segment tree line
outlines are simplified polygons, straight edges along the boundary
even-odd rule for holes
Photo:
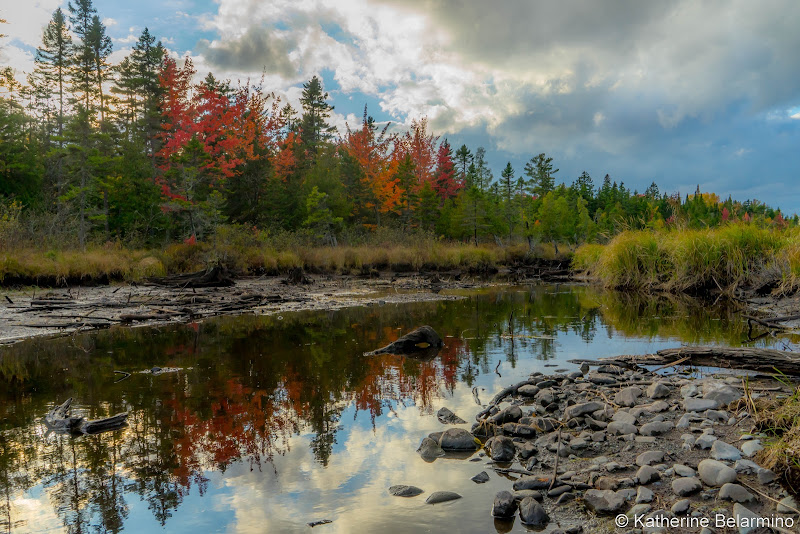
[[[85,248],[87,241],[120,241],[133,245],[151,246],[178,240],[203,240],[220,226],[234,224],[260,232],[299,231],[320,244],[336,245],[343,232],[368,232],[377,228],[416,229],[464,242],[550,242],[570,246],[589,241],[604,241],[623,229],[713,226],[737,219],[779,226],[798,222],[755,200],[740,202],[700,192],[684,197],[662,193],[654,182],[642,194],[605,176],[597,186],[588,172],[560,183],[553,158],[544,153],[534,154],[520,171],[508,163],[497,178],[487,164],[485,148],[454,147],[429,131],[426,119],[413,120],[405,133],[377,124],[365,108],[362,123],[339,133],[330,123],[333,106],[317,75],[304,84],[298,111],[257,82],[220,80],[210,73],[199,83],[191,59],[175,60],[145,27],[131,53],[115,66],[109,61],[113,45],[91,0],[73,0],[66,11],[57,8],[44,31],[27,83],[19,83],[10,68],[2,69],[0,109],[0,220],[26,219],[41,232],[64,235],[61,241]]]

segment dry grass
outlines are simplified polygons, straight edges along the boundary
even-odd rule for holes
[[[786,398],[766,397],[753,400],[751,395],[746,395],[751,413],[754,419],[756,429],[767,434],[768,438],[763,444],[765,448],[757,453],[756,460],[762,466],[772,470],[787,482],[789,487],[798,488],[800,483],[800,386],[793,388],[793,393]]]

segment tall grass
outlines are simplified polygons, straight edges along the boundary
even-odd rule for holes
[[[609,287],[640,289],[660,289],[679,292],[703,290],[713,288],[728,292],[738,288],[776,282],[786,289],[798,287],[800,276],[800,236],[795,230],[787,231],[763,228],[748,224],[731,224],[719,228],[700,230],[684,230],[653,232],[647,231],[627,231],[618,235],[605,246],[585,245],[577,249],[573,262],[575,268],[583,270]]]
[[[307,235],[282,233],[271,235],[236,226],[226,226],[218,229],[215,235],[203,242],[171,244],[162,250],[130,250],[119,244],[97,244],[83,252],[72,250],[38,249],[29,245],[0,249],[0,284],[24,282],[55,284],[106,279],[135,281],[154,276],[198,271],[210,265],[223,264],[236,274],[260,274],[279,275],[294,267],[301,267],[312,273],[368,273],[373,270],[410,271],[439,271],[461,269],[477,272],[487,272],[497,267],[528,262],[536,258],[556,258],[552,245],[539,245],[532,252],[523,244],[503,247],[492,245],[473,245],[444,241],[428,234],[406,234],[388,231],[378,232],[367,238],[360,236],[351,244],[335,247],[314,245]]]

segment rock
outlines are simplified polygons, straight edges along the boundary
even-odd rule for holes
[[[520,406],[508,406],[496,414],[490,417],[488,421],[497,425],[502,425],[506,423],[518,421],[522,416],[522,412]]]
[[[621,496],[627,501],[633,500],[637,496],[637,491],[632,488],[624,488],[617,491],[616,493]]]
[[[718,402],[720,406],[725,406],[743,397],[742,391],[718,380],[706,380],[703,384],[703,399],[708,400],[713,400]]]
[[[463,424],[468,423],[459,417],[446,407],[443,407],[438,410],[437,414],[437,418],[441,423],[446,424]]]
[[[725,484],[735,482],[737,478],[737,474],[735,470],[719,461],[711,459],[705,459],[700,462],[698,466],[698,473],[701,480],[706,484],[713,487],[720,487]]]
[[[491,513],[492,516],[497,517],[511,517],[517,512],[517,502],[511,492],[503,490],[497,493],[495,497]]]
[[[717,441],[717,437],[710,434],[703,434],[697,437],[695,441],[695,446],[701,449],[708,449],[712,447],[715,441]]]
[[[476,439],[471,433],[464,429],[458,428],[450,428],[443,432],[439,441],[439,446],[444,450],[475,450],[479,447]]]
[[[738,525],[740,534],[748,534],[752,532],[760,531],[759,526],[763,521],[760,516],[737,502],[733,506],[733,515],[736,520],[736,525]]]
[[[676,423],[676,428],[683,429],[687,428],[691,425],[691,420],[689,414],[684,414],[679,420],[677,424]]]
[[[743,443],[740,448],[744,456],[748,457],[752,457],[755,453],[765,448],[761,445],[760,440],[751,440]]]
[[[575,495],[571,492],[567,492],[560,495],[559,495],[554,504],[557,506],[559,506],[568,502],[574,499]]]
[[[566,407],[564,411],[564,419],[566,420],[592,413],[603,408],[604,404],[594,401],[592,402],[581,403]]]
[[[553,419],[538,417],[535,418],[532,426],[540,432],[545,432],[543,433],[552,432],[556,427],[557,423]]]
[[[705,417],[713,422],[726,423],[730,417],[728,413],[724,411],[716,410],[708,410],[704,413],[704,417]]]
[[[425,325],[414,330],[386,346],[366,354],[368,355],[391,354],[399,355],[432,352],[435,354],[443,345],[443,341],[432,327]],[[421,348],[421,344],[425,344],[425,348]]]
[[[671,512],[674,514],[679,515],[685,514],[689,510],[690,504],[690,499],[682,499],[675,502],[671,508]]]
[[[657,422],[651,422],[644,425],[640,428],[640,433],[645,436],[653,436],[662,434],[667,432],[674,427],[673,423],[668,421],[661,421]]]
[[[696,476],[696,471],[690,467],[682,464],[674,464],[673,469],[676,474],[681,477],[692,477]]]
[[[778,503],[777,508],[777,512],[781,513],[792,514],[797,514],[800,509],[796,500],[791,496],[789,496],[784,498]]]
[[[521,459],[526,460],[537,453],[538,450],[534,442],[530,441],[525,441],[521,443],[515,441],[515,445],[517,448],[518,454]]]
[[[734,465],[734,469],[737,473],[742,474],[755,474],[762,468],[757,464],[749,460],[744,459],[736,461]]]
[[[663,451],[657,450],[650,451],[644,452],[638,455],[636,459],[636,463],[638,466],[651,465],[655,463],[659,463],[663,461],[665,455]]]
[[[642,516],[648,513],[652,509],[652,505],[641,503],[643,504],[637,504],[630,508],[626,514],[630,519],[637,517]]]
[[[711,449],[711,457],[717,460],[735,461],[741,459],[741,452],[735,447],[721,440],[717,440],[713,442]]]
[[[428,504],[436,504],[462,498],[460,494],[454,492],[446,491],[436,491],[427,498],[425,502]]]
[[[636,503],[647,503],[651,502],[654,498],[654,494],[652,490],[643,486],[639,486],[636,495]]]
[[[503,432],[509,435],[517,436],[527,438],[531,438],[536,435],[537,431],[534,427],[527,425],[516,423],[506,423],[502,426]]]
[[[632,425],[635,425],[637,422],[637,417],[631,413],[626,411],[618,410],[612,417],[612,421],[616,422],[625,423]]]
[[[506,436],[499,436],[492,439],[489,454],[492,460],[500,462],[509,462],[514,459],[516,452],[516,448],[512,439]]]
[[[489,481],[490,479],[489,475],[484,471],[483,471],[472,477],[470,479],[476,483],[481,484]]]
[[[659,400],[648,405],[640,406],[640,408],[644,409],[649,412],[654,413],[659,413],[667,411],[670,409],[670,405],[666,402],[662,400]]]
[[[623,389],[616,393],[614,400],[615,403],[622,406],[631,407],[636,405],[636,401],[643,393],[641,389],[635,386],[623,388]]]
[[[669,528],[670,523],[669,522],[672,517],[672,513],[665,510],[657,510],[647,515],[641,522],[646,526],[641,530],[642,534],[667,534],[670,532],[674,532],[674,530]]]
[[[547,489],[551,485],[552,479],[548,477],[525,476],[515,481],[512,488],[516,491],[530,489],[538,490]]]
[[[662,382],[654,382],[647,388],[646,393],[649,398],[653,399],[657,399],[664,398],[669,396],[671,392],[670,388]]]
[[[532,526],[543,526],[549,523],[550,519],[543,506],[536,500],[530,497],[525,497],[519,504],[519,513],[522,523]]]
[[[768,469],[760,468],[756,471],[759,482],[763,484],[767,484],[772,482],[777,479],[777,475],[772,471]]]
[[[599,490],[593,489],[585,492],[584,501],[588,507],[596,513],[601,514],[612,514],[618,511],[625,505],[625,498],[611,490]]]
[[[417,487],[408,485],[392,485],[388,490],[391,495],[401,497],[413,497],[421,494],[425,491]]]
[[[725,500],[729,500],[738,503],[755,502],[756,500],[755,496],[753,495],[743,487],[737,484],[729,483],[725,483],[721,488],[718,494],[718,498]]]
[[[706,410],[719,408],[721,404],[718,400],[714,399],[685,398],[684,403],[684,409],[688,412],[705,412]]]
[[[682,497],[690,495],[699,491],[702,489],[702,484],[696,477],[681,477],[673,480],[672,485],[672,489],[675,494]]]
[[[572,487],[568,485],[561,485],[563,486],[558,486],[547,492],[547,496],[551,498],[555,498],[566,492],[571,491]]]
[[[619,486],[619,482],[615,478],[611,477],[600,477],[595,480],[594,485],[595,489],[606,490],[616,490]]]
[[[515,500],[518,502],[527,497],[531,497],[539,501],[543,501],[543,496],[542,492],[534,490],[528,489],[514,491],[513,495]]]
[[[586,377],[591,383],[598,385],[612,385],[617,383],[616,379],[608,375],[597,373],[589,373]]]
[[[623,435],[634,434],[638,433],[638,429],[635,425],[626,423],[618,422],[610,422],[607,428],[607,432],[612,435]]]
[[[537,385],[528,384],[521,386],[517,389],[517,393],[524,396],[535,397],[539,393],[540,389]]]
[[[639,484],[647,484],[654,481],[660,480],[660,474],[656,469],[651,466],[645,466],[640,467],[636,474],[636,478]]]
[[[445,456],[445,451],[440,447],[438,443],[429,437],[425,437],[416,452],[420,454],[424,460],[432,460],[436,458]]]
[[[545,388],[535,395],[535,400],[539,403],[544,406],[551,404],[555,401],[555,392],[549,388]]]

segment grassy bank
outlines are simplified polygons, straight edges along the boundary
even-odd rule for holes
[[[475,246],[444,241],[428,237],[413,236],[404,243],[395,238],[376,239],[355,245],[331,247],[310,246],[299,240],[270,240],[258,235],[238,230],[221,231],[206,242],[173,244],[163,249],[147,250],[131,250],[119,244],[108,244],[91,247],[85,252],[74,250],[44,250],[29,246],[0,251],[0,285],[29,284],[54,285],[84,282],[105,282],[111,280],[137,281],[148,277],[197,271],[219,262],[238,275],[257,274],[279,275],[297,266],[313,273],[348,274],[368,274],[374,270],[400,272],[462,270],[473,273],[488,273],[501,266],[529,263],[537,258],[552,259],[556,257],[551,245],[541,245],[531,252],[525,244],[503,247],[491,245]]]
[[[678,292],[700,292],[714,289],[729,292],[742,288],[767,290],[792,291],[800,287],[800,233],[796,230],[782,230],[763,228],[748,224],[732,224],[718,228],[705,230],[645,231],[629,231],[619,234],[606,245],[584,245],[577,250],[573,258],[573,266],[609,287],[632,289],[654,289]]]

